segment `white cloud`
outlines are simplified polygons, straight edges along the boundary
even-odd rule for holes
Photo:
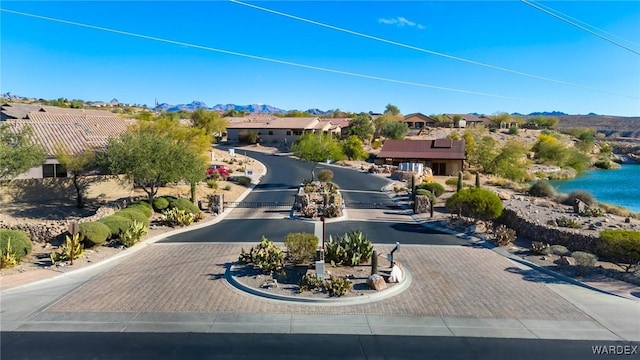
[[[415,27],[421,30],[425,29],[425,26],[421,24],[418,24],[405,18],[406,17],[398,17],[394,18],[382,18],[378,19],[378,22],[382,24],[391,25],[395,25],[399,27],[405,26],[414,27]]]

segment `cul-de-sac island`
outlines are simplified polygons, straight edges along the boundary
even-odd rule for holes
[[[552,180],[571,179],[592,168],[612,170],[640,160],[640,119],[595,115],[569,115],[561,113],[507,114],[406,114],[390,103],[381,112],[351,113],[338,110],[285,111],[266,106],[159,105],[154,108],[130,104],[4,97],[0,125],[0,275],[3,303],[2,331],[19,331],[34,328],[49,331],[104,325],[125,332],[178,328],[193,332],[291,332],[312,322],[306,333],[384,334],[600,340],[627,342],[640,341],[640,214],[601,200],[582,190],[558,193]]]

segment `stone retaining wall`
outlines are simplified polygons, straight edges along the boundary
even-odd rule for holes
[[[596,231],[594,234],[589,234],[582,230],[552,227],[545,225],[533,223],[524,218],[519,217],[517,213],[510,209],[504,209],[501,216],[495,221],[516,230],[518,235],[533,241],[539,241],[553,245],[563,245],[573,252],[578,250],[592,253],[596,253],[596,242],[598,235]]]
[[[66,220],[49,221],[38,223],[27,223],[11,224],[0,222],[0,229],[4,229],[24,231],[33,242],[44,243],[56,242],[56,240],[63,239],[68,232],[69,225],[75,221],[80,223],[96,221],[105,216],[108,216],[125,207],[131,202],[138,199],[132,197],[130,198],[113,201],[102,206],[98,209],[94,215],[78,219]]]

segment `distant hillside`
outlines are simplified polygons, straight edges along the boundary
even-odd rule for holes
[[[598,132],[610,137],[640,138],[640,117],[625,117],[601,115],[562,115],[558,116],[559,120],[558,129],[564,129],[582,127],[595,128]]]

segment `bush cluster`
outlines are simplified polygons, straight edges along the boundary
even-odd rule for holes
[[[536,197],[553,198],[556,194],[555,188],[546,180],[539,180],[534,183],[529,189],[529,194]]]
[[[169,207],[169,200],[165,197],[157,197],[153,199],[153,209],[157,212],[161,212],[167,208]]]
[[[93,222],[87,222],[79,224],[80,232],[80,241],[84,244],[86,248],[90,248],[102,244],[111,236],[112,232],[109,226],[108,226],[102,222],[97,221]]]
[[[448,198],[445,205],[448,211],[464,216],[486,221],[495,219],[501,215],[503,208],[502,202],[498,196],[489,190],[481,188],[466,188],[457,192]]]
[[[237,183],[242,186],[249,187],[251,183],[251,178],[246,176],[238,176],[236,179]]]
[[[567,205],[573,206],[577,199],[578,199],[590,206],[593,206],[597,204],[597,202],[593,195],[583,190],[577,190],[568,194],[568,196],[564,199],[563,203]]]
[[[318,171],[317,177],[319,181],[324,182],[328,182],[332,180],[334,175],[332,170],[328,169],[322,169]]]
[[[439,197],[445,193],[445,189],[441,184],[434,182],[425,182],[416,186],[416,189],[423,189],[427,190],[432,193],[435,197]]]
[[[18,230],[14,230],[0,229],[0,251],[3,257],[13,253],[12,257],[18,264],[21,260],[21,259],[31,253],[32,249],[32,245],[31,240],[26,233]]]
[[[634,271],[640,267],[640,231],[624,230],[605,230],[600,233],[597,243],[598,253],[617,264],[627,272]]]
[[[151,204],[147,201],[143,200],[139,200],[139,201],[134,202],[127,207],[127,209],[134,209],[139,211],[144,214],[147,218],[151,217],[153,213],[153,208]]]
[[[296,264],[299,264],[314,258],[316,249],[317,249],[319,240],[314,234],[301,232],[299,233],[291,233],[287,235],[284,240],[284,243],[287,249],[288,256],[291,261]]]
[[[200,212],[199,208],[188,199],[184,198],[175,198],[171,199],[170,197],[169,202],[168,210],[169,209],[175,209],[184,211],[191,214],[196,214]]]

